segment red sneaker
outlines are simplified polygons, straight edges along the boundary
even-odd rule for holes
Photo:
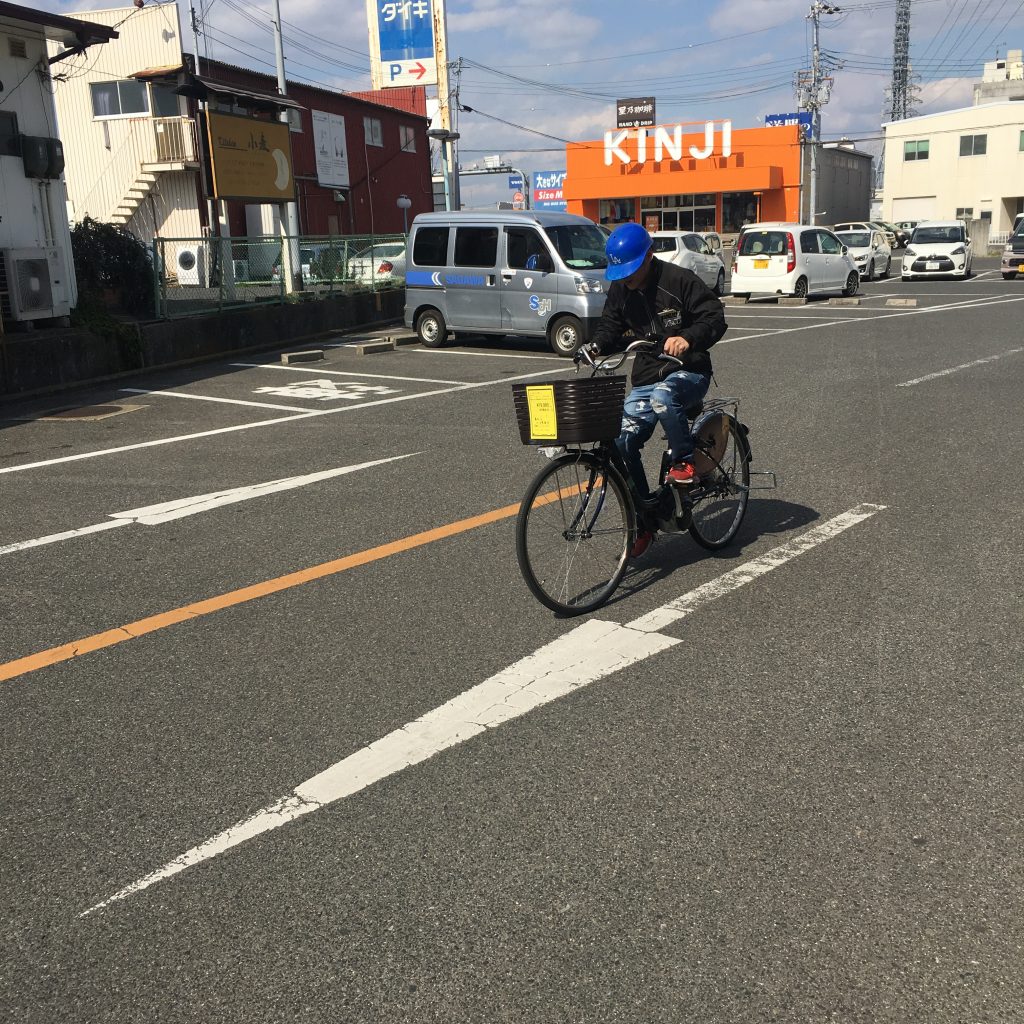
[[[655,535],[650,531],[643,531],[638,533],[635,541],[629,552],[629,558],[638,558],[646,551],[653,541]]]
[[[691,485],[697,483],[697,477],[693,465],[687,462],[681,462],[673,465],[669,470],[667,474],[667,482],[677,485]]]

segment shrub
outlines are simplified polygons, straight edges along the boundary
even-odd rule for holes
[[[153,297],[154,293],[151,254],[144,244],[124,228],[86,217],[71,230],[73,258],[80,295],[80,305],[95,307],[109,290],[117,293],[119,307],[137,316],[153,316]]]

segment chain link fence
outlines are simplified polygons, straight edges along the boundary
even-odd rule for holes
[[[154,238],[152,245],[155,302],[158,317],[169,319],[262,303],[281,303],[336,293],[404,287],[406,260],[406,237],[400,234],[365,236],[270,236],[182,238]],[[289,277],[300,279],[302,288],[288,289]]]

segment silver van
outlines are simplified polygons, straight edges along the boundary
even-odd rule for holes
[[[570,357],[590,336],[605,303],[605,234],[586,217],[551,211],[482,211],[420,213],[413,221],[407,248],[405,326],[415,330],[424,346],[443,346],[450,331],[484,335],[545,337],[556,353]]]

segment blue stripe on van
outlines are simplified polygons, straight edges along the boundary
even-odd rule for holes
[[[407,270],[405,277],[406,285],[411,285],[431,287],[441,287],[443,283],[440,272],[419,271]]]

